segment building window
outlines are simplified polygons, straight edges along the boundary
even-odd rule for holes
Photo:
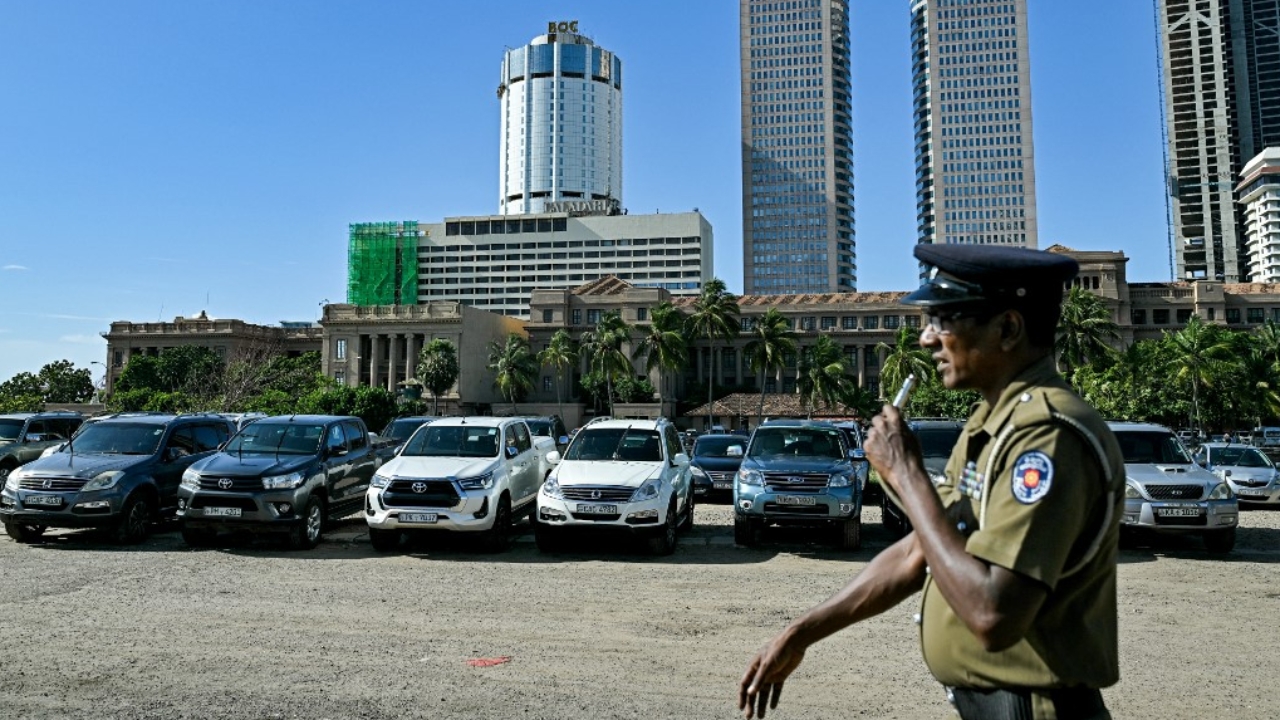
[[[910,315],[904,317],[905,324],[908,328],[915,329],[920,329],[920,316],[914,315]]]
[[[874,368],[879,367],[880,363],[879,353],[873,347],[868,347],[864,355],[864,360],[866,368]]]
[[[1271,322],[1280,322],[1280,308],[1271,308]]]
[[[736,352],[737,351],[731,348],[727,348],[722,351],[721,357],[722,359],[722,369],[727,370],[732,370],[736,371],[737,363]]]
[[[866,389],[872,396],[878,396],[879,392],[879,382],[878,377],[869,377],[866,382]]]
[[[637,309],[637,321],[644,322],[642,321],[647,321],[647,308],[642,307]]]
[[[810,331],[814,330],[815,318],[811,316],[806,316],[801,318],[800,317],[801,326],[801,330],[806,331]]]
[[[754,319],[750,317],[740,317],[740,330],[743,332],[749,332],[753,328],[754,324]]]
[[[1176,309],[1176,322],[1181,325],[1186,324],[1190,320],[1192,313],[1191,309]]]
[[[598,309],[589,309],[587,312],[587,323],[590,325],[595,325],[600,322],[602,315],[602,310]]]
[[[120,368],[123,364],[123,353],[119,350],[114,350],[113,353],[112,361],[113,367]]]
[[[1236,324],[1240,323],[1240,312],[1239,308],[1227,308],[1225,312],[1226,314],[1226,322],[1229,324]]]
[[[841,319],[843,330],[855,330],[857,327],[857,316],[843,316]]]
[[[1169,324],[1169,309],[1155,309],[1152,313],[1152,318],[1153,324],[1161,325],[1165,325]]]
[[[835,330],[837,319],[833,316],[825,316],[821,318],[820,325],[822,330]]]
[[[552,309],[544,309],[542,312],[542,323],[552,323],[554,314]]]
[[[1146,325],[1146,309],[1131,309],[1131,323],[1134,325]]]
[[[345,360],[347,353],[347,343],[346,339],[337,339],[335,342],[335,358],[338,360]]]
[[[345,371],[336,371],[334,374],[334,379],[337,384],[341,386],[346,384],[346,376]]]
[[[776,380],[772,377],[768,377],[765,381],[764,389],[766,393],[771,393],[776,392]]]
[[[1208,320],[1213,322],[1216,318],[1216,308],[1210,307],[1206,310],[1208,310]]]
[[[1264,322],[1264,309],[1251,307],[1246,309],[1246,314],[1247,322],[1251,324],[1260,324]]]
[[[549,392],[553,390],[553,380],[552,376],[543,376],[543,391]]]
[[[572,309],[572,325],[577,326],[582,324],[582,313],[581,309]]]
[[[857,346],[845,346],[846,359],[849,367],[856,370],[858,362],[858,350]]]
[[[885,329],[897,329],[900,323],[900,316],[894,315],[886,315],[883,319]]]
[[[863,328],[870,330],[878,329],[879,319],[877,316],[865,316],[863,319]]]
[[[784,378],[783,385],[783,393],[791,393],[795,392],[796,388],[796,380],[793,378]]]

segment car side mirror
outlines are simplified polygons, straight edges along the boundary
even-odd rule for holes
[[[569,442],[569,437],[566,435],[561,435],[557,440],[557,444],[562,445],[567,445]]]
[[[859,448],[849,450],[848,455],[849,458],[854,461],[865,462],[867,461],[865,451]]]
[[[519,450],[516,446],[508,445],[506,447],[506,453],[509,458],[514,458],[519,454]]]
[[[681,452],[676,454],[672,460],[673,465],[678,466],[684,466],[690,464],[690,457],[685,453]]]
[[[553,450],[546,455],[546,459],[549,464],[553,465],[557,465],[561,460],[561,456],[559,452]]]
[[[175,462],[187,454],[180,449],[181,448],[171,447],[166,449],[163,458],[165,462]]]
[[[1232,474],[1230,470],[1224,470],[1224,474],[1223,472],[1224,477],[1231,477],[1231,473]]]
[[[44,436],[39,433],[29,433],[24,436],[23,443],[33,443],[40,442],[44,440]]]
[[[347,455],[347,450],[345,446],[337,445],[326,447],[326,455],[329,457],[339,457]]]

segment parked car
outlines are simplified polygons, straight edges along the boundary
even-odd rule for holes
[[[78,413],[70,412],[40,412],[36,413],[13,413],[0,415],[0,482],[16,468],[40,457],[48,448],[59,446],[74,434],[85,418]]]
[[[549,438],[553,441],[555,449],[563,453],[569,443],[569,434],[564,425],[563,421],[557,415],[526,417],[524,419],[530,431],[534,436]]]
[[[909,420],[908,426],[916,436],[921,446],[924,467],[936,485],[945,481],[945,469],[951,454],[964,426],[964,422],[956,420],[936,419]],[[894,534],[901,536],[911,531],[911,523],[902,509],[890,499],[887,493],[881,493],[882,524]]]
[[[1280,427],[1257,427],[1252,431],[1251,435],[1253,443],[1256,447],[1267,448],[1280,448]]]
[[[1258,449],[1245,445],[1213,443],[1208,443],[1198,447],[1193,456],[1196,462],[1226,482],[1240,503],[1252,503],[1276,505],[1280,504],[1280,474],[1272,460]]]
[[[378,462],[369,441],[367,428],[359,417],[324,415],[292,415],[263,418],[247,426],[228,441],[221,451],[194,464],[183,473],[177,499],[183,539],[193,547],[211,543],[220,529],[285,534],[291,547],[301,549],[314,547],[320,540],[326,523],[359,511]]]
[[[731,499],[735,477],[741,465],[749,437],[742,435],[705,435],[696,439],[693,444],[690,465],[690,469],[695,495],[710,498]]]
[[[186,469],[209,456],[232,435],[233,425],[219,415],[124,414],[92,423],[70,441],[64,451],[33,461],[9,474],[0,499],[0,517],[9,536],[22,543],[37,540],[49,527],[94,528],[107,529],[118,542],[139,542],[147,536],[151,522],[176,510],[179,484]]]
[[[1154,424],[1110,422],[1110,426],[1117,438],[1125,461],[1126,475],[1125,507],[1121,522],[1122,537],[1132,537],[1133,533],[1142,531],[1175,534],[1196,534],[1202,537],[1207,549],[1213,553],[1228,553],[1234,548],[1239,509],[1237,499],[1228,484],[1194,462],[1183,445],[1168,428]]]
[[[381,437],[392,441],[391,445],[397,453],[418,428],[436,419],[432,416],[407,416],[393,419],[379,434]]]
[[[838,547],[848,549],[860,547],[862,494],[854,462],[862,458],[860,449],[850,448],[842,431],[827,422],[804,420],[769,420],[757,427],[752,436],[734,486],[735,542],[747,546],[757,546],[767,525],[807,526],[832,531]]]
[[[882,495],[878,485],[873,486],[869,483],[870,463],[861,455],[853,462],[855,472],[862,491],[864,504],[878,502]],[[845,434],[846,441],[851,449],[863,450],[863,434],[861,426],[855,421],[840,421],[833,424]]]
[[[241,413],[220,413],[233,422],[237,431],[256,421],[267,417],[267,414],[262,412],[245,412]]]
[[[537,496],[535,536],[539,549],[545,552],[561,549],[566,532],[589,529],[629,533],[645,539],[650,552],[662,555],[673,553],[677,542],[677,531],[693,528],[695,502],[689,457],[684,453],[676,428],[666,419],[649,420],[601,419],[585,425],[571,442],[563,458],[556,452],[548,457],[554,467]]]
[[[396,549],[405,533],[449,531],[476,534],[490,550],[502,550],[508,545],[514,520],[533,512],[535,497],[549,467],[547,457],[554,449],[552,438],[533,436],[524,419],[485,417],[442,418],[418,428],[396,457],[378,470],[366,496],[366,520],[374,549],[385,553]]]

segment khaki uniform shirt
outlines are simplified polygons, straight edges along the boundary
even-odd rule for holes
[[[933,675],[944,685],[975,688],[1019,688],[1106,687],[1118,682],[1116,579],[1119,521],[1123,503],[1124,465],[1117,441],[1095,410],[1075,396],[1048,358],[1024,370],[1005,390],[995,405],[980,404],[960,435],[938,490],[949,517],[967,535],[967,553],[1042,583],[1050,591],[1026,636],[1008,649],[989,653],[956,615],[930,576],[923,590],[921,627],[923,656]],[[1111,468],[1104,474],[1098,450],[1104,454]],[[1097,439],[1097,451],[1085,432]]]

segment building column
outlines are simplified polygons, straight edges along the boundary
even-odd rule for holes
[[[389,348],[389,364],[386,389],[394,394],[396,392],[398,380],[398,360],[397,356],[398,344],[402,335],[397,333],[393,333],[388,336]]]
[[[417,352],[415,349],[418,337],[416,333],[408,333],[405,337],[405,379],[407,380],[416,376],[416,362]]]
[[[379,335],[375,334],[370,334],[369,373],[369,387],[378,387],[378,369],[380,357],[380,350]]]

